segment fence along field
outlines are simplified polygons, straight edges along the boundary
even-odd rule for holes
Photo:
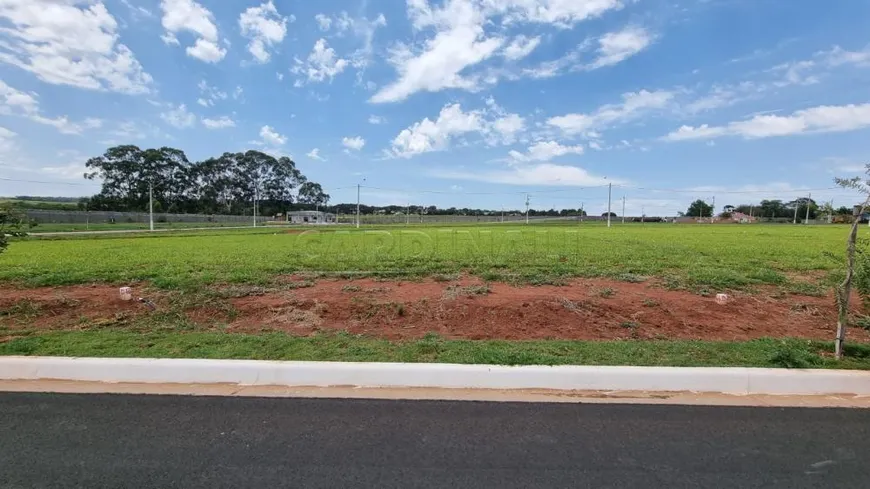
[[[858,327],[850,329],[850,358],[842,364],[827,357],[837,317],[830,288],[840,275],[844,230],[842,226],[690,225],[659,224],[606,227],[596,224],[504,224],[486,226],[276,229],[220,230],[158,235],[29,238],[16,242],[3,257],[0,278],[0,354],[36,354],[207,357],[342,360],[449,361],[495,363],[562,363],[779,366],[870,368],[870,332]],[[119,285],[133,285],[136,294],[157,305],[154,310],[116,298]],[[730,304],[718,306],[712,296],[723,291],[732,295]],[[500,340],[532,340],[536,343],[504,343]]]

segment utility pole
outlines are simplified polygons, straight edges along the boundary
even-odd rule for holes
[[[811,193],[808,194],[808,199],[806,203],[807,208],[806,213],[806,218],[803,224],[807,224],[809,220],[810,216],[810,204],[812,199],[811,198]]]
[[[625,224],[626,203],[626,198],[627,197],[623,196],[622,203],[622,224]]]
[[[525,207],[526,205],[526,223],[528,226],[529,222],[529,211],[530,197],[528,193],[526,195]]]
[[[257,228],[257,215],[258,195],[259,181],[257,181],[257,183],[255,187],[254,197],[253,220],[253,226]]]
[[[608,202],[607,221],[607,225],[609,229],[611,226],[611,215],[612,193],[612,183],[609,183],[608,188]]]
[[[504,223],[504,205],[502,205],[501,212],[501,223]]]
[[[645,222],[645,206],[642,206],[642,212],[641,221],[643,225]]]
[[[715,196],[713,196],[712,201],[711,220],[711,224],[713,224],[716,210],[715,201],[716,200]]]
[[[581,202],[580,213],[580,221],[582,224],[583,220],[585,211],[584,208],[585,206],[585,202]]]
[[[357,187],[357,196],[356,217],[356,228],[359,229],[360,225],[360,184],[358,184]]]
[[[153,182],[149,179],[149,227],[150,231],[154,231],[153,208]]]
[[[797,219],[799,207],[797,200],[795,202],[795,211],[794,215],[793,224],[795,224],[797,223]]]
[[[410,222],[410,202],[407,207],[406,218],[406,226],[409,226]]]

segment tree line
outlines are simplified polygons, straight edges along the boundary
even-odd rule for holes
[[[242,153],[226,153],[197,162],[191,162],[183,151],[169,147],[142,149],[131,144],[108,148],[105,153],[86,162],[85,179],[102,179],[101,193],[79,201],[79,208],[90,210],[133,211],[147,211],[149,207],[149,195],[153,196],[154,211],[174,213],[241,214],[252,213],[255,199],[262,215],[276,214],[291,210],[294,204],[325,205],[329,200],[329,195],[324,192],[320,184],[308,180],[289,157],[276,158],[263,152],[252,150]]]
[[[725,205],[718,215],[726,218],[730,217],[735,213],[740,213],[762,219],[793,219],[797,215],[798,220],[805,220],[808,214],[811,220],[828,216],[851,216],[853,212],[851,208],[843,206],[835,209],[828,203],[820,204],[808,197],[803,197],[787,202],[780,200],[763,200],[758,204]],[[695,200],[689,207],[686,212],[680,214],[687,217],[712,217],[715,210],[713,206],[702,200]]]

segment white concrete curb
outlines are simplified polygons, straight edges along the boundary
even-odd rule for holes
[[[797,370],[738,368],[614,367],[577,366],[522,366],[518,367],[479,365],[260,361],[252,360],[146,359],[39,357],[0,357],[0,380],[61,380],[118,383],[215,384],[302,386],[327,387],[333,386],[509,389],[543,389],[612,391],[709,392],[744,395],[870,395],[870,371]]]

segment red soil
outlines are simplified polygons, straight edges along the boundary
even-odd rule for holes
[[[728,304],[720,305],[712,298],[681,291],[670,291],[656,286],[599,279],[574,281],[568,286],[517,287],[499,283],[489,284],[489,293],[476,278],[447,283],[428,280],[418,282],[361,280],[320,280],[311,287],[279,291],[258,291],[240,298],[213,299],[207,304],[192,304],[184,310],[190,320],[206,328],[221,324],[233,332],[285,331],[292,334],[307,335],[320,330],[340,330],[392,339],[417,338],[431,331],[450,338],[485,339],[676,339],[743,340],[764,337],[791,337],[832,340],[837,319],[833,298],[776,294],[773,288],[733,295]],[[11,329],[30,327],[56,329],[79,329],[102,323],[107,325],[153,312],[141,303],[120,301],[117,287],[101,285],[29,289],[0,288],[0,327]],[[151,298],[160,310],[168,310],[172,301],[168,294],[137,286],[135,293]],[[870,333],[859,328],[849,328],[850,341],[870,342]]]

